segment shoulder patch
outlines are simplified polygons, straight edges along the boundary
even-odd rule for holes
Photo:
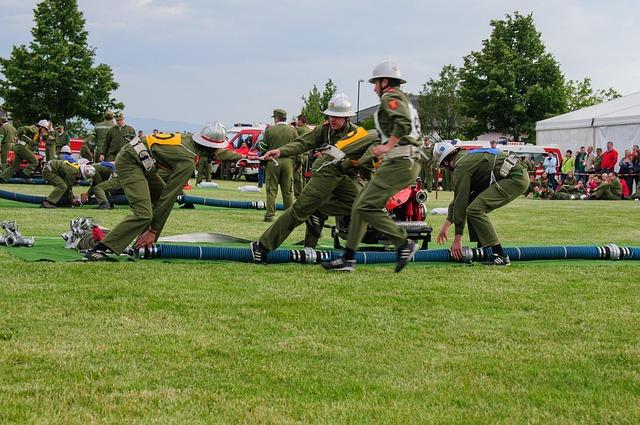
[[[389,101],[388,105],[390,109],[394,110],[398,108],[399,106],[399,102],[395,99],[393,99]]]

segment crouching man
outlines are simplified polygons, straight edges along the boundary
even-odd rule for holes
[[[92,179],[95,173],[95,169],[93,166],[86,164],[81,165],[63,160],[52,160],[47,163],[43,169],[42,175],[47,182],[55,188],[41,204],[41,208],[55,208],[62,206],[79,205],[80,201],[75,198],[73,194],[73,188],[80,179]]]
[[[466,221],[469,227],[470,241],[478,243],[479,247],[492,249],[492,256],[486,261],[487,265],[510,265],[510,260],[502,248],[495,230],[487,214],[509,203],[525,192],[529,185],[527,167],[514,155],[510,155],[497,149],[480,149],[465,151],[447,142],[440,142],[434,146],[434,159],[437,167],[443,166],[453,171],[454,197],[449,207],[448,216],[437,237],[437,242],[442,245],[448,238],[448,230],[451,224],[455,224],[455,234],[451,249],[452,257],[458,260],[463,256],[462,237]]]

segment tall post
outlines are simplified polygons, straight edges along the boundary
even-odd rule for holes
[[[359,110],[360,92],[360,84],[365,81],[361,79],[358,80],[357,89],[357,106],[356,119],[356,123],[359,124]]]

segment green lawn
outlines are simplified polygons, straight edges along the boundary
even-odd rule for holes
[[[629,423],[640,423],[640,262],[521,262],[504,269],[452,264],[410,264],[401,274],[393,274],[392,265],[361,266],[351,275],[325,273],[319,266],[144,261],[109,264],[62,263],[27,263],[0,249],[0,423],[442,423]],[[640,202],[544,201],[523,198],[491,215],[505,245],[598,244],[640,245]],[[166,235],[199,231],[219,232],[253,239],[266,228],[261,211],[202,208],[173,211],[165,230]],[[127,213],[126,208],[109,211],[78,209],[41,210],[1,200],[0,219],[16,219],[26,236],[56,236],[68,229],[68,219],[88,214],[110,228]],[[231,199],[262,199],[264,194],[239,193],[235,182],[221,182],[222,189],[190,191],[195,195]],[[0,185],[0,189],[46,194],[48,187]],[[440,193],[438,200],[429,199],[429,208],[446,206],[451,195]],[[437,232],[444,217],[435,215],[429,219]],[[289,241],[302,239],[302,228]]]

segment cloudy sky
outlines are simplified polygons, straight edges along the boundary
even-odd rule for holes
[[[386,59],[396,60],[408,82],[406,91],[418,92],[427,78],[436,77],[443,64],[461,65],[463,56],[481,48],[481,42],[490,35],[489,21],[517,10],[524,14],[532,13],[548,50],[554,54],[567,78],[578,80],[590,75],[596,88],[614,87],[624,95],[640,91],[640,57],[638,53],[640,4],[637,0],[611,1],[526,1],[522,0],[442,1],[319,0],[277,1],[237,0],[77,0],[90,34],[89,43],[97,49],[96,60],[111,65],[120,84],[116,97],[125,103],[128,115],[194,123],[218,120],[228,124],[235,122],[268,122],[271,110],[277,106],[298,114],[302,105],[301,97],[315,84],[321,88],[329,77],[356,103],[357,81],[368,78],[374,65]],[[0,0],[0,56],[7,57],[13,44],[29,43],[36,0]],[[361,86],[360,107],[364,108],[378,102],[371,85],[365,82]]]

